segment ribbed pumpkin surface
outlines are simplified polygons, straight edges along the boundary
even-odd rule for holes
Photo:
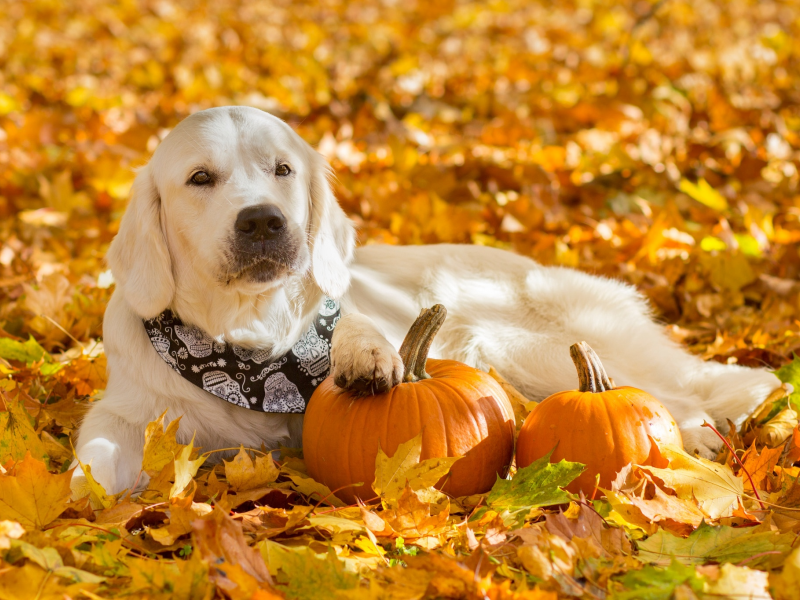
[[[550,396],[537,405],[527,418],[520,432],[517,443],[517,467],[524,467],[555,449],[550,462],[557,462],[563,459],[588,465],[586,471],[568,486],[569,491],[576,493],[581,490],[589,496],[594,492],[596,474],[600,475],[600,487],[609,488],[618,471],[628,463],[650,464],[651,442],[648,435],[661,443],[682,446],[681,435],[675,422],[664,406],[650,394],[632,387],[620,387],[608,391],[596,392],[565,391]]]
[[[343,488],[335,494],[350,505],[358,498],[365,500],[375,497],[371,484],[374,480],[376,458],[379,446],[391,457],[400,445],[422,432],[422,458],[464,456],[452,469],[450,475],[439,482],[436,487],[455,497],[487,492],[512,461],[514,440],[514,417],[508,398],[498,383],[487,374],[456,361],[428,359],[426,369],[431,378],[397,385],[385,394],[356,398],[337,387],[330,376],[319,386],[310,400],[304,421],[303,445],[305,461],[310,476],[334,490],[363,481],[363,486]]]

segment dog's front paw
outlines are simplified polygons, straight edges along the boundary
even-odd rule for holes
[[[343,389],[367,395],[385,392],[402,381],[404,370],[402,361],[397,351],[383,337],[369,336],[373,339],[361,339],[351,338],[334,344],[331,351],[332,373],[336,385]]]
[[[714,432],[711,428],[695,425],[693,426],[680,428],[684,449],[690,454],[696,454],[702,458],[713,460],[717,456],[723,445],[722,441]]]

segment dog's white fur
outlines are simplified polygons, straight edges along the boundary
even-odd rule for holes
[[[716,436],[701,424],[742,418],[780,383],[767,371],[703,362],[675,345],[653,321],[646,301],[631,286],[568,269],[547,267],[509,252],[477,246],[441,245],[405,247],[369,245],[354,251],[353,228],[328,187],[326,161],[280,120],[253,108],[228,107],[206,110],[189,117],[171,132],[136,178],[129,206],[107,257],[118,285],[106,312],[103,332],[110,374],[105,397],[91,408],[80,429],[76,454],[110,494],[132,487],[140,474],[145,426],[166,410],[170,420],[181,416],[179,439],[212,450],[240,446],[300,446],[303,415],[253,413],[220,400],[176,375],[154,350],[141,322],[171,307],[185,322],[197,325],[215,338],[250,347],[271,347],[275,355],[286,353],[307,327],[325,294],[341,299],[343,316],[334,332],[332,353],[333,375],[350,383],[364,377],[399,381],[403,366],[396,351],[409,325],[423,307],[444,303],[449,313],[430,355],[455,359],[482,368],[492,365],[530,399],[541,399],[554,392],[575,387],[576,377],[567,347],[584,339],[596,350],[616,384],[640,387],[662,400],[679,423],[687,449],[709,456],[719,446]],[[295,262],[269,283],[251,283],[228,273],[224,261],[237,214],[243,207],[272,202],[282,210],[300,244]],[[219,183],[205,190],[186,184],[193,171],[201,167],[219,173]],[[292,178],[277,178],[267,166],[279,160],[292,166]],[[78,486],[83,478],[78,469],[74,480]]]

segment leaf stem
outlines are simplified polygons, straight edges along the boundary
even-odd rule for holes
[[[756,498],[762,510],[767,510],[762,500],[750,474],[726,438],[717,430],[715,426],[705,420],[702,426],[710,428],[722,441],[730,451],[733,458],[737,461],[747,477],[753,489]]]

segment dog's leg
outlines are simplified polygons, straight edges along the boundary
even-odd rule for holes
[[[138,488],[144,488],[149,479],[145,473],[140,473],[143,451],[145,425],[131,423],[106,409],[103,404],[107,399],[92,408],[82,424],[76,450],[77,456],[83,464],[90,465],[93,478],[111,495],[133,487],[138,478]],[[80,467],[73,472],[72,485],[73,495],[85,495],[86,479]]]
[[[333,380],[340,387],[367,393],[374,393],[386,391],[401,382],[403,375],[403,364],[397,351],[387,340],[370,318],[360,313],[352,313],[343,317],[336,326],[332,339],[331,359]]]

